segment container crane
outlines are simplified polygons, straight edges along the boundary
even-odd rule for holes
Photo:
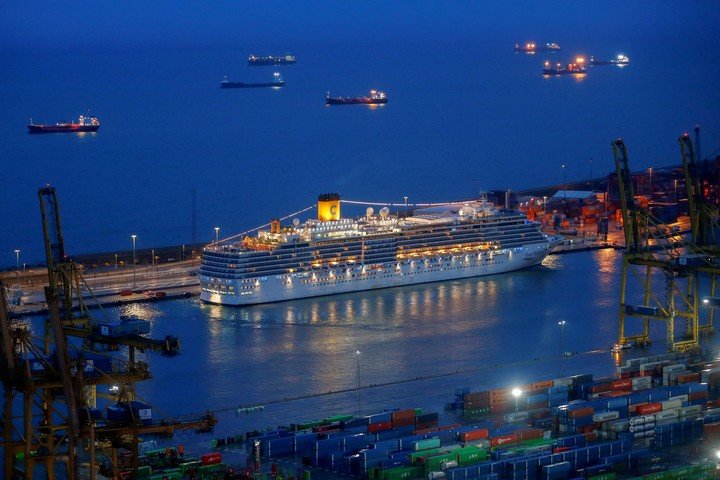
[[[619,316],[619,345],[625,345],[630,343],[645,344],[650,341],[650,319],[662,321],[666,323],[666,342],[668,350],[695,350],[699,348],[699,300],[703,287],[700,280],[708,274],[718,274],[718,265],[712,256],[700,253],[698,247],[691,242],[673,234],[671,229],[653,217],[650,212],[639,207],[635,201],[626,146],[621,138],[612,143],[620,196],[626,246],[623,256]],[[627,335],[626,322],[628,318],[642,318],[642,330],[638,333]],[[629,299],[628,283],[636,280],[642,291],[642,298],[635,301]],[[676,336],[676,321],[684,321],[684,333],[680,339]]]
[[[53,187],[40,188],[39,195],[49,277],[49,284],[45,289],[49,313],[41,339],[36,338],[21,323],[11,323],[8,305],[3,293],[0,303],[0,369],[4,390],[3,430],[2,445],[4,452],[4,478],[36,478],[35,465],[44,463],[47,479],[54,479],[56,464],[64,464],[66,478],[79,478],[80,458],[89,459],[89,478],[95,478],[97,459],[96,445],[106,445],[103,454],[108,460],[113,478],[120,478],[121,472],[118,461],[118,451],[122,449],[130,451],[131,473],[137,474],[139,435],[155,434],[170,436],[177,430],[210,430],[218,421],[209,413],[182,421],[143,422],[131,413],[126,421],[112,421],[97,417],[95,387],[99,385],[123,385],[117,405],[123,400],[128,403],[135,399],[135,383],[151,377],[146,363],[135,360],[135,349],[170,356],[179,354],[179,341],[173,335],[162,339],[151,339],[135,333],[107,335],[97,328],[98,323],[90,315],[83,296],[83,290],[91,292],[83,278],[81,268],[67,257],[61,229],[57,198]],[[128,347],[128,360],[107,356],[107,368],[98,368],[85,359],[86,355],[104,356],[108,347],[112,350]],[[98,344],[105,348],[97,351]]]

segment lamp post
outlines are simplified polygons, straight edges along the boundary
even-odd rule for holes
[[[215,242],[215,249],[218,250],[219,248],[219,233],[220,227],[214,227],[216,239]]]
[[[563,360],[566,356],[564,350],[564,327],[567,321],[563,320],[558,322],[558,324],[560,327],[561,332],[560,333],[560,350],[561,360],[558,375],[559,373],[559,377],[562,373],[562,364]]]
[[[652,198],[653,187],[652,184],[652,177],[653,167],[649,167],[649,193]]]
[[[19,259],[20,249],[15,249],[14,251],[16,255],[16,277],[20,278],[19,277]]]
[[[406,219],[408,215],[408,197],[406,196],[404,196],[405,212],[404,216],[405,216]]]
[[[543,214],[546,214],[546,210],[547,196],[543,196]]]
[[[136,285],[136,240],[137,236],[136,234],[132,234],[131,236],[133,248],[133,287],[137,286]]]
[[[520,388],[516,387],[512,389],[511,393],[514,398],[515,398],[515,414],[517,415],[519,408],[519,399],[522,394],[522,392]]]
[[[361,380],[360,371],[361,373],[360,366],[360,356],[361,352],[358,350],[356,350],[356,377],[357,399],[357,404],[356,409],[358,417],[361,412]]]
[[[117,253],[113,256],[115,256],[115,270],[119,269],[118,268],[118,255]]]
[[[155,252],[153,248],[151,251],[152,258],[151,259],[151,268],[154,269],[155,269]]]

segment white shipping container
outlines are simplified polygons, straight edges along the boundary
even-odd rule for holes
[[[606,412],[602,412],[593,414],[593,422],[600,423],[619,419],[619,411],[608,411]]]
[[[678,400],[682,402],[687,402],[688,400],[688,395],[686,394],[682,395],[680,395],[671,397],[667,400],[669,401]]]
[[[687,368],[685,364],[672,364],[674,365],[670,365],[663,367],[663,375],[668,374],[672,372],[676,372],[686,370]]]
[[[675,408],[675,409],[664,410],[655,414],[655,419],[657,422],[675,418],[678,418],[679,414],[679,408]]]
[[[668,410],[674,409],[678,409],[682,407],[683,402],[679,400],[667,400],[662,402],[661,401],[663,411]]]
[[[691,405],[693,406],[683,407],[680,409],[679,416],[683,417],[690,416],[699,415],[702,411],[702,406],[698,405]]]
[[[633,387],[634,386],[642,384],[646,384],[650,385],[652,382],[652,378],[649,376],[638,376],[640,377],[635,377],[631,379]]]

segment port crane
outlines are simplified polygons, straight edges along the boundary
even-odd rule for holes
[[[649,210],[640,208],[635,198],[626,146],[621,138],[612,143],[621,204],[626,248],[623,253],[619,316],[619,344],[624,345],[633,343],[642,344],[650,343],[650,319],[665,322],[667,348],[672,351],[681,350],[695,350],[699,349],[700,319],[700,300],[707,287],[705,283],[708,278],[715,278],[720,271],[717,257],[699,247],[693,242],[678,235],[652,215]],[[639,333],[627,334],[626,321],[635,318],[642,319],[642,327]],[[641,299],[629,299],[630,282],[637,282],[642,292]],[[684,322],[684,328],[679,337],[676,331],[677,322]]]
[[[89,291],[82,275],[82,268],[67,257],[60,222],[58,203],[54,188],[45,186],[39,190],[39,196],[49,280],[45,291],[49,314],[38,336],[30,325],[10,319],[9,308],[0,282],[0,352],[2,358],[0,369],[4,389],[3,426],[4,478],[37,478],[36,465],[43,464],[46,479],[54,480],[58,463],[67,478],[80,478],[80,460],[89,462],[89,472],[84,476],[95,478],[99,456],[106,458],[111,478],[121,478],[120,451],[129,451],[129,472],[136,475],[138,466],[138,447],[140,435],[172,436],[175,431],[186,430],[208,431],[218,422],[210,412],[185,420],[166,419],[158,423],[144,422],[130,410],[126,421],[111,421],[100,418],[95,392],[96,386],[123,385],[115,399],[117,405],[128,405],[135,397],[135,383],[150,378],[149,365],[136,359],[135,350],[153,352],[168,356],[178,355],[180,346],[178,339],[172,336],[154,339],[135,334],[104,335],[97,327],[98,322],[91,317],[84,299],[83,289]],[[97,368],[87,356],[108,357],[108,368]],[[127,358],[118,358],[109,352],[127,348]]]
[[[690,136],[686,133],[679,137],[679,142],[688,200],[688,213],[690,220],[693,242],[696,254],[711,256],[716,259],[720,258],[720,210],[717,204],[712,202],[705,193],[705,182],[707,175],[707,163],[696,161],[697,149],[699,142],[699,127],[696,127],[696,148],[694,148]],[[712,272],[707,274],[709,286],[706,297],[702,298],[701,306],[708,309],[708,321],[700,326],[702,331],[709,333],[714,332],[714,310],[720,306],[720,298],[718,298],[718,283],[720,279],[717,272]]]

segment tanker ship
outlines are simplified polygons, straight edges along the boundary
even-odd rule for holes
[[[65,121],[58,122],[54,125],[48,124],[35,124],[30,118],[30,123],[28,126],[29,133],[61,133],[84,132],[94,132],[98,130],[100,125],[97,117],[86,117],[81,114],[77,122]]]
[[[386,93],[381,91],[371,90],[369,96],[359,97],[331,97],[329,92],[326,93],[326,104],[331,105],[365,104],[386,104],[388,100]]]
[[[227,75],[224,80],[220,82],[220,88],[268,88],[266,87],[278,88],[283,87],[285,83],[282,77],[279,72],[275,72],[274,77],[272,82],[259,82],[255,83],[241,82],[235,82],[228,80]]]
[[[543,76],[560,75],[582,75],[586,74],[585,61],[584,57],[578,57],[574,63],[569,63],[565,65],[558,63],[552,66],[549,61],[544,61]]]
[[[340,218],[341,203],[339,194],[320,195],[317,205],[318,217],[302,222],[295,218],[290,225],[282,225],[280,220],[271,220],[269,230],[260,230],[255,238],[248,236],[237,242],[220,241],[204,247],[199,273],[201,285],[201,301],[225,305],[249,305],[487,275],[512,271],[537,265],[560,243],[560,238],[543,235],[537,223],[531,222],[520,212],[497,208],[483,198],[467,202],[442,204],[415,210],[410,214],[391,214],[386,206],[376,214],[372,208],[368,208],[365,215],[356,219]]]

